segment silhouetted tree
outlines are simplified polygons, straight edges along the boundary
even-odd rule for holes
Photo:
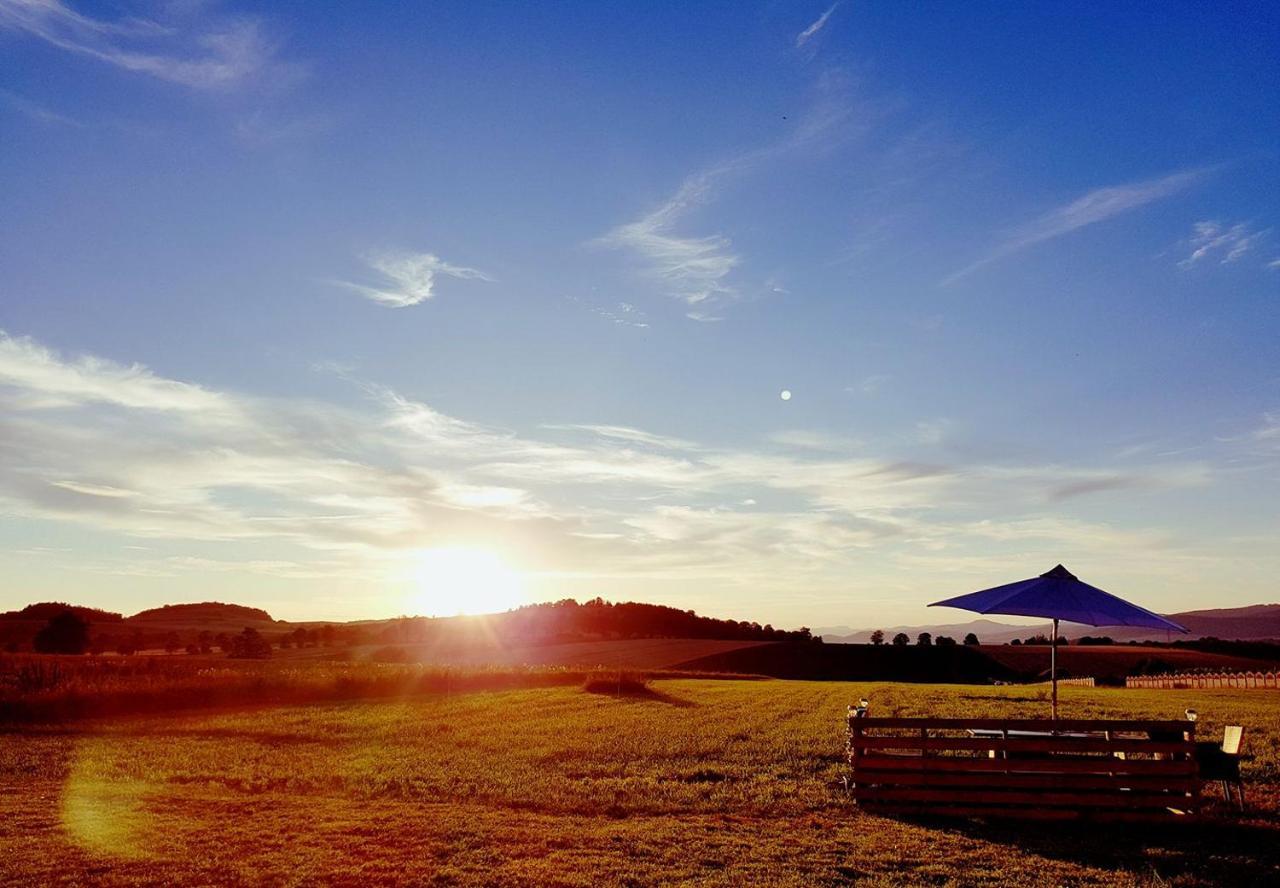
[[[893,637],[892,644],[895,646],[907,646],[910,642],[909,636],[905,633],[899,632]]]
[[[327,647],[331,647],[335,641],[336,632],[334,626],[330,624],[325,624],[320,630],[320,638],[322,646]]]
[[[233,638],[230,656],[234,658],[264,659],[271,657],[271,644],[261,636],[257,630],[251,627],[246,627],[241,633]]]
[[[214,640],[220,651],[228,654],[232,651],[233,643],[231,636],[225,633],[219,633],[215,636]]]
[[[181,642],[177,633],[171,631],[166,636],[164,642],[164,648],[167,653],[172,655],[178,651],[181,647]]]
[[[208,654],[212,652],[213,634],[208,630],[201,630],[197,637],[197,643],[200,654]]]
[[[947,636],[938,636],[934,642],[936,646],[957,646],[954,638]]]
[[[870,640],[873,645],[879,646],[884,644],[885,636],[882,630],[877,629],[871,633]]]
[[[921,632],[917,637],[917,645],[922,646],[932,646],[932,637],[930,633],[926,632]]]
[[[1020,640],[1015,638],[1008,642],[1008,645],[1019,646],[1023,643]]]
[[[979,640],[975,633],[971,632],[966,634],[963,640],[963,644],[967,646],[976,646],[980,644]]]
[[[36,635],[34,641],[34,649],[40,653],[83,654],[89,647],[89,622],[72,611],[66,611],[51,619]]]

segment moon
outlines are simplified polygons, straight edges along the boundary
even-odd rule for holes
[[[780,392],[780,396],[781,400],[785,401],[789,401],[793,395],[790,390],[785,389]]]

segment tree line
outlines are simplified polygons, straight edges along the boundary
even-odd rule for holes
[[[932,634],[926,631],[918,634],[916,640],[916,646],[954,646],[958,643],[950,636],[940,635],[935,638]],[[892,646],[907,646],[911,644],[911,639],[905,632],[898,632],[890,642]],[[880,646],[885,643],[885,631],[877,629],[871,633],[870,639],[871,645]],[[964,636],[962,644],[966,646],[975,646],[980,644],[978,637],[971,632]]]

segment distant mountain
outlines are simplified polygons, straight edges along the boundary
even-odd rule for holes
[[[1242,607],[1191,611],[1166,615],[1171,619],[1187,627],[1191,631],[1188,635],[1148,629],[1119,627],[1095,627],[1071,623],[1060,623],[1059,633],[1073,640],[1085,635],[1108,636],[1120,642],[1151,640],[1159,641],[1213,637],[1229,640],[1259,640],[1280,639],[1280,604],[1261,604]],[[1038,634],[1049,634],[1050,622],[1022,626],[983,619],[956,624],[883,627],[886,644],[898,632],[906,633],[913,643],[920,632],[928,632],[934,636],[947,635],[961,641],[966,633],[973,632],[983,644],[1000,644]],[[869,643],[872,630],[866,629],[840,636],[822,634],[825,642],[832,643]]]
[[[144,610],[127,618],[131,622],[200,622],[212,620],[221,621],[275,622],[270,614],[264,610],[247,606],[214,602],[175,604]]]
[[[20,610],[0,613],[0,620],[26,621],[28,620],[45,622],[65,612],[70,611],[90,623],[120,623],[123,619],[122,614],[85,606],[73,605],[60,602],[42,602],[28,605]]]
[[[1280,639],[1280,604],[1263,604],[1243,607],[1190,611],[1169,615],[1172,619],[1188,628],[1191,635],[1185,636],[1174,634],[1174,638],[1214,637],[1231,640],[1251,640]],[[1116,627],[1102,632],[1095,630],[1093,634],[1107,634],[1119,641],[1152,639],[1163,640],[1166,633],[1147,630]]]
[[[711,618],[669,606],[637,602],[611,603],[598,598],[581,603],[571,599],[528,605],[506,612],[474,617],[422,618],[412,617],[342,623],[323,621],[293,622],[277,621],[264,609],[218,602],[175,604],[148,609],[123,619],[115,613],[113,626],[101,625],[106,618],[92,618],[94,645],[103,650],[146,650],[169,645],[208,644],[211,636],[236,634],[249,626],[285,649],[322,644],[430,644],[455,650],[617,639],[709,639],[731,641],[811,641],[810,629],[783,630],[753,622]],[[34,606],[18,613],[39,613],[43,616],[0,621],[0,647],[22,650],[30,646],[36,632],[51,618],[73,606],[60,604]]]

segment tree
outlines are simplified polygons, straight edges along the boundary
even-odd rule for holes
[[[166,652],[171,655],[177,652],[182,647],[181,642],[177,633],[171,631],[166,636],[164,642],[164,648]]]
[[[956,644],[954,638],[947,636],[939,636],[935,641],[936,646],[955,646]]]
[[[36,635],[34,641],[34,648],[38,653],[83,654],[89,647],[89,623],[84,619],[73,612],[68,610],[52,618]]]
[[[910,641],[909,637],[905,633],[899,632],[893,637],[892,644],[895,646],[904,646],[908,645]]]
[[[930,633],[926,632],[921,632],[917,637],[917,645],[922,646],[932,646],[932,637]]]
[[[214,639],[212,633],[208,630],[201,630],[198,634],[197,641],[199,653],[204,654],[210,654],[212,651],[212,647]]]
[[[976,646],[980,644],[979,640],[975,633],[970,632],[963,638],[963,644],[967,646]]]
[[[259,659],[269,658],[271,654],[271,645],[257,630],[247,626],[241,633],[233,638],[230,656],[234,658]]]
[[[884,631],[877,629],[871,633],[870,640],[873,645],[879,646],[884,644],[885,636]]]

